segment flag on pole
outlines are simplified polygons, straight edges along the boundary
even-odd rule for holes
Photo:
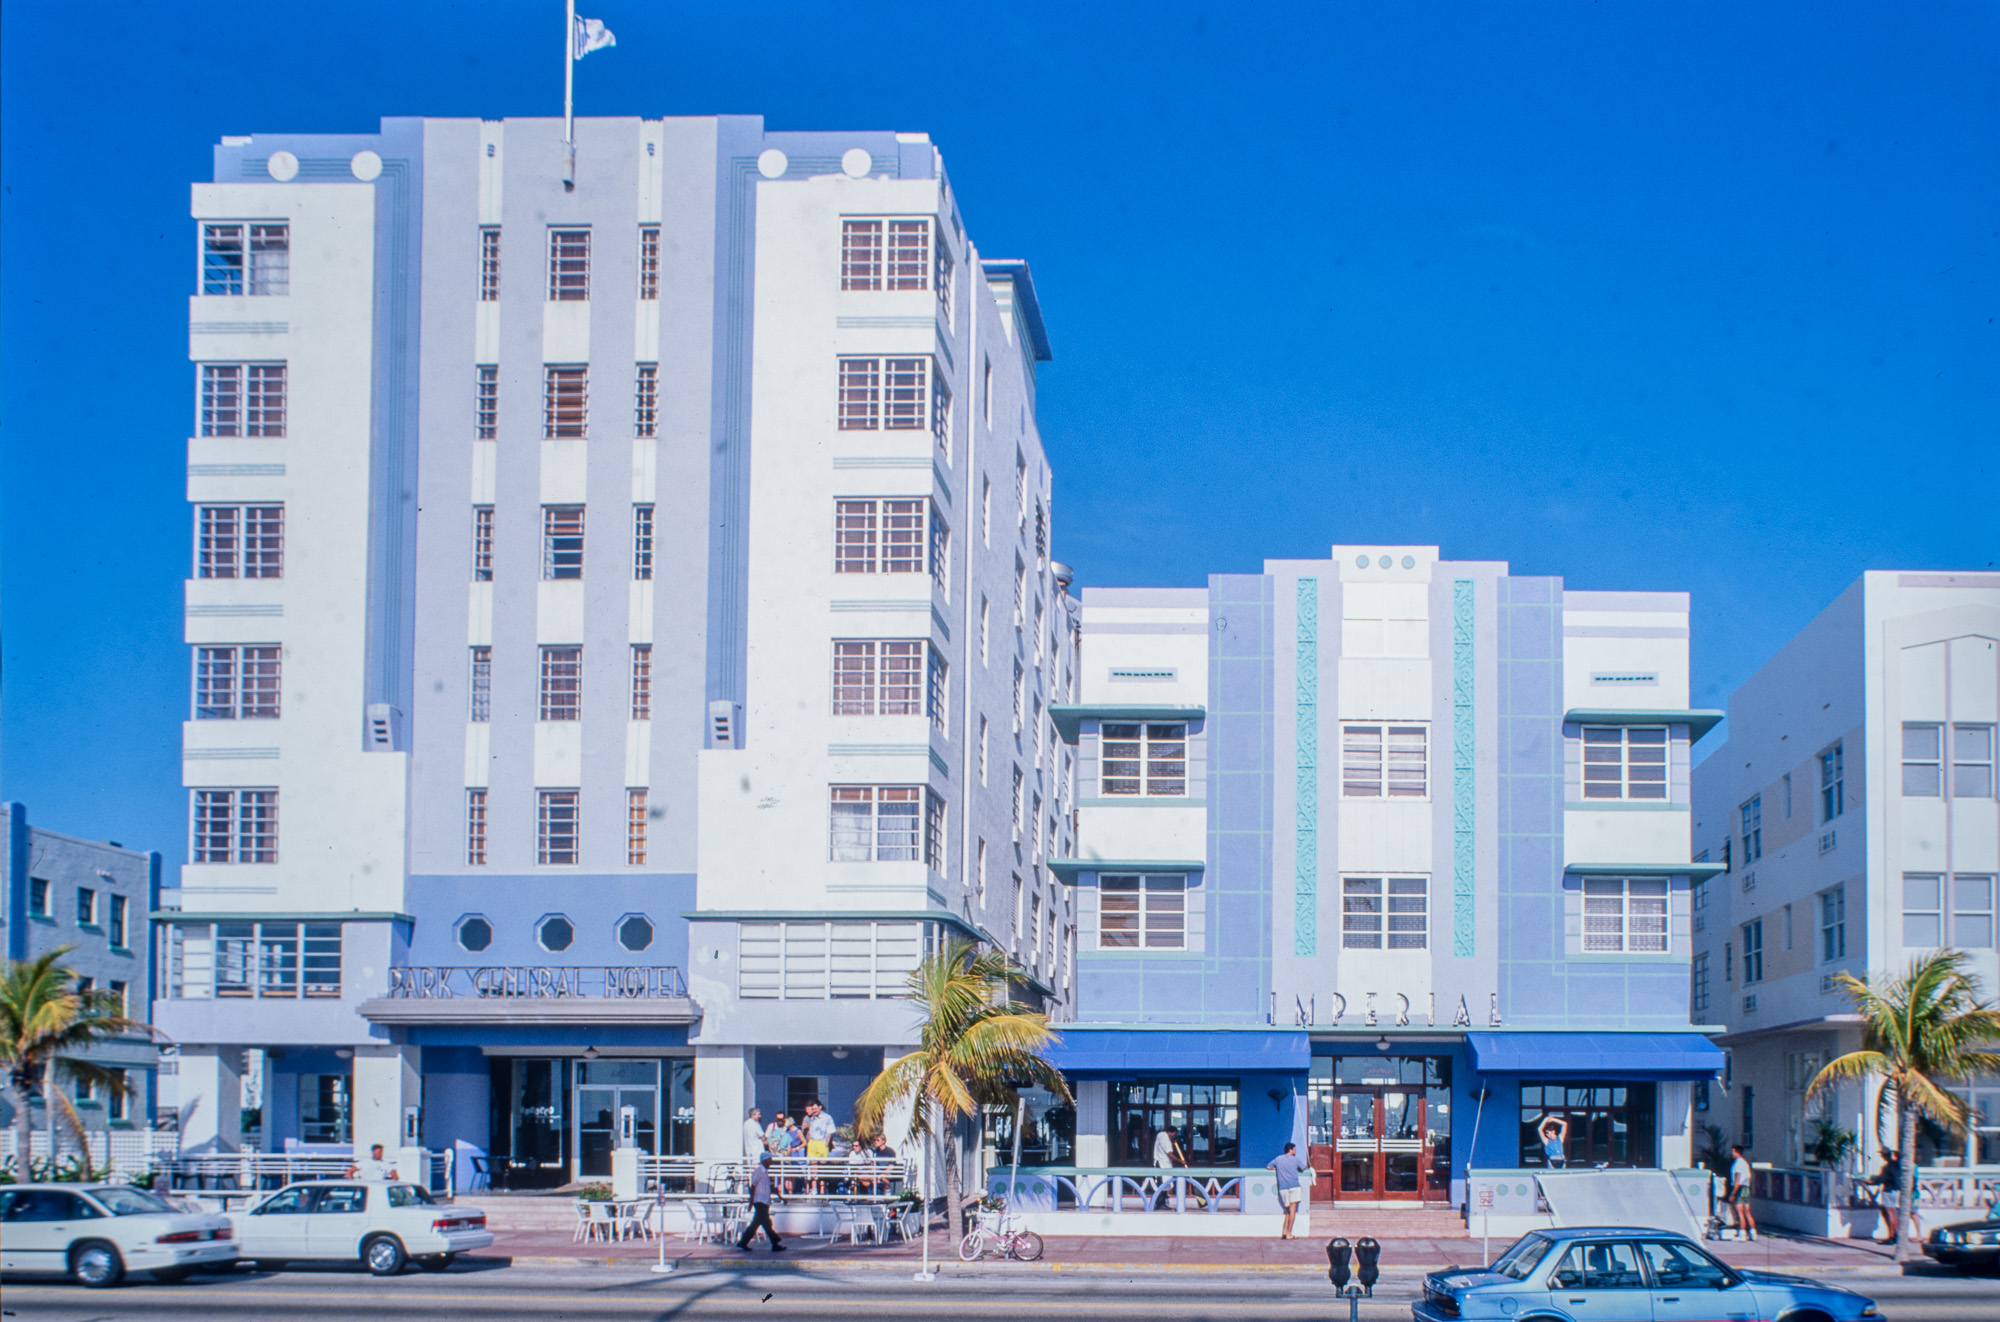
[[[615,36],[600,20],[578,17],[575,21],[573,36],[573,60],[579,60],[593,51],[607,47],[615,46]]]

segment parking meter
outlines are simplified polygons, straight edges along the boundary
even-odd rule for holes
[[[1373,1237],[1364,1237],[1356,1241],[1354,1248],[1358,1266],[1357,1278],[1365,1293],[1371,1297],[1373,1286],[1379,1278],[1378,1262],[1380,1251],[1380,1244]]]
[[[1337,1290],[1345,1291],[1350,1279],[1350,1262],[1351,1248],[1348,1240],[1343,1237],[1335,1237],[1328,1242],[1326,1251],[1329,1262],[1329,1279],[1335,1285]]]

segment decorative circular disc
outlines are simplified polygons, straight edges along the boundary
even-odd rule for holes
[[[758,168],[761,175],[768,179],[777,179],[786,173],[789,163],[785,152],[775,148],[770,148],[762,152],[758,158]]]
[[[364,150],[355,154],[351,161],[351,170],[355,178],[364,182],[371,182],[381,174],[383,164],[381,157],[373,150]]]
[[[872,166],[872,155],[866,150],[858,147],[849,150],[843,154],[841,163],[844,173],[850,177],[861,178],[868,174]]]
[[[299,164],[296,156],[289,151],[281,150],[272,154],[267,161],[267,172],[272,179],[282,182],[289,181],[297,175]]]

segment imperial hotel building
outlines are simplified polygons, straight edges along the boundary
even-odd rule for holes
[[[1073,757],[1049,714],[1075,684],[1073,612],[1049,558],[1050,473],[1035,426],[1035,370],[1051,353],[1027,264],[983,257],[967,232],[938,151],[921,133],[768,133],[756,117],[578,120],[573,154],[557,120],[386,119],[378,133],[225,138],[192,198],[186,629],[192,683],[183,749],[193,851],[156,913],[158,1023],[179,1045],[183,1148],[237,1146],[247,1067],[260,1077],[264,1145],[409,1144],[490,1156],[517,1188],[607,1173],[617,1111],[633,1106],[643,1148],[736,1156],[746,1106],[793,1110],[815,1096],[843,1114],[885,1058],[914,1040],[901,979],[940,939],[967,935],[1011,952],[1033,1002],[1064,1018],[1075,992],[1073,892],[1045,864],[1072,855]]]

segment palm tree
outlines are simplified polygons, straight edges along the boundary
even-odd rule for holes
[[[1013,1101],[1015,1080],[1030,1080],[1067,1101],[1071,1094],[1061,1075],[1040,1052],[1058,1040],[1045,1015],[1017,1010],[1006,1000],[1009,986],[1021,978],[999,952],[982,952],[971,942],[952,941],[910,973],[906,993],[919,1013],[920,1041],[917,1049],[889,1064],[864,1092],[856,1105],[857,1132],[875,1132],[892,1106],[911,1104],[911,1136],[944,1139],[949,1233],[954,1243],[963,1235],[962,1196],[957,1144],[951,1140],[951,1130],[963,1119],[979,1114],[982,1105]]]
[[[28,961],[7,964],[0,983],[0,1084],[15,1114],[17,1178],[27,1178],[32,1129],[29,1098],[38,1087],[43,1098],[51,1136],[50,1165],[54,1165],[57,1115],[79,1139],[87,1167],[91,1158],[81,1120],[58,1084],[62,1080],[87,1083],[118,1096],[127,1091],[123,1072],[78,1058],[89,1047],[126,1035],[155,1036],[150,1025],[127,1018],[118,996],[110,991],[80,988],[75,973],[60,961],[73,948],[65,944]]]
[[[2000,1040],[2000,1010],[1978,999],[1976,985],[1965,970],[1966,954],[1956,951],[1939,951],[1915,960],[1907,973],[1875,989],[1867,980],[1843,972],[1835,977],[1862,1018],[1862,1047],[1827,1064],[1808,1087],[1809,1100],[1841,1080],[1858,1080],[1877,1074],[1885,1081],[1877,1102],[1878,1110],[1894,1102],[1902,1204],[1895,1254],[1899,1262],[1911,1256],[1914,1245],[1916,1166],[1913,1149],[1917,1116],[1963,1135],[1968,1134],[1971,1117],[1967,1102],[1943,1088],[1943,1081],[2000,1073],[2000,1054],[1980,1048]]]

